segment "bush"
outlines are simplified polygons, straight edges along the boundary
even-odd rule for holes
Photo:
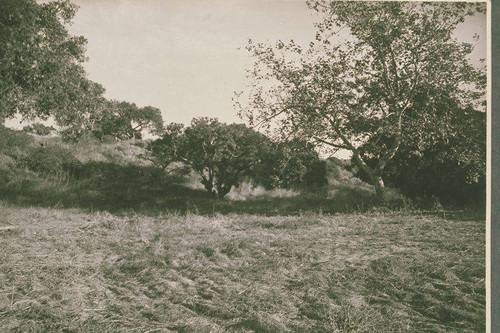
[[[20,131],[9,129],[0,125],[0,153],[9,156],[15,160],[22,155],[27,151],[29,146],[34,142],[34,138],[28,134]]]
[[[323,190],[327,183],[327,179],[326,162],[319,159],[318,153],[314,150],[314,146],[306,141],[299,139],[293,139],[289,141],[274,142],[270,140],[259,147],[261,150],[259,158],[259,162],[252,170],[251,176],[256,185],[260,185],[269,190],[273,188],[298,189],[315,192],[319,190]]]
[[[325,189],[328,183],[327,178],[327,174],[326,161],[318,160],[311,162],[303,177],[303,186],[306,190],[314,192],[315,191],[321,191]]]
[[[80,163],[73,155],[69,149],[55,145],[51,145],[49,146],[40,146],[32,149],[24,159],[25,165],[27,168],[35,172],[45,175],[56,175],[64,173],[74,169],[74,166],[80,164]]]

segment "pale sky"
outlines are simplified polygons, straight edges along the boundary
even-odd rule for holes
[[[84,65],[90,79],[105,86],[107,98],[136,103],[140,107],[148,105],[160,108],[165,123],[176,122],[188,124],[193,117],[206,116],[215,117],[224,122],[245,122],[237,116],[232,99],[235,91],[247,90],[249,82],[246,78],[246,70],[252,68],[253,60],[245,49],[249,38],[259,42],[294,41],[305,46],[314,39],[315,33],[313,23],[320,20],[306,5],[305,0],[71,0],[80,7],[69,29],[72,34],[86,37],[88,42],[86,55],[89,59]],[[456,35],[459,40],[475,43],[476,49],[472,56],[474,63],[486,56],[486,17],[482,15],[470,19],[457,30]],[[21,127],[18,119],[6,120],[6,126]],[[472,42],[473,33],[478,33],[481,37],[479,42]]]
[[[295,40],[306,44],[314,38],[313,14],[302,1],[240,0],[219,0],[211,1],[187,0],[183,1],[173,0],[78,0],[74,1],[80,8],[70,29],[73,34],[82,35],[88,39],[87,55],[90,60],[84,65],[91,80],[101,83],[106,89],[106,97],[133,102],[141,106],[149,105],[161,108],[165,123],[176,122],[189,123],[193,117],[202,116],[216,117],[225,122],[241,122],[234,109],[232,99],[234,92],[244,90],[247,84],[246,69],[252,68],[253,60],[245,49],[249,37],[257,41]]]
[[[107,89],[106,98],[135,102],[140,106],[151,105],[161,109],[165,123],[175,122],[188,123],[193,117],[202,116],[216,117],[225,122],[241,122],[234,109],[232,99],[234,91],[242,91],[247,87],[246,70],[252,67],[253,61],[245,49],[248,38],[273,43],[279,39],[286,41],[292,39],[305,45],[314,39],[315,31],[312,23],[318,19],[302,0],[115,0],[72,0],[80,7],[70,28],[72,34],[85,36],[88,40],[87,54],[89,61],[84,65],[91,80],[101,83]],[[465,41],[472,41],[472,37],[477,31],[482,37],[474,58],[484,57],[486,53],[485,33],[486,25],[485,17],[476,17],[461,28],[456,36]]]

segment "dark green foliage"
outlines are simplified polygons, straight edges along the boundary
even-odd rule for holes
[[[317,153],[312,145],[303,140],[295,139],[283,142],[274,142],[264,135],[252,130],[241,124],[223,124],[214,119],[198,118],[193,120],[191,126],[185,129],[179,124],[170,124],[162,138],[151,143],[148,148],[153,157],[153,162],[164,169],[173,162],[181,162],[190,167],[202,178],[202,182],[209,193],[215,192],[219,198],[223,198],[230,190],[232,186],[238,186],[243,178],[249,178],[255,183],[268,189],[275,188],[301,188],[311,190],[321,189],[326,183],[326,173],[325,164],[320,161]]]
[[[164,168],[173,162],[181,162],[197,173],[208,194],[222,198],[230,191],[233,186],[238,186],[244,176],[249,176],[253,168],[258,162],[261,143],[266,143],[268,139],[263,135],[241,124],[230,124],[220,123],[217,119],[203,118],[194,118],[189,127],[185,128],[180,124],[171,124],[165,128],[165,132],[161,138],[151,143],[148,149],[152,154],[155,164],[160,165]]]
[[[325,188],[327,184],[327,180],[326,161],[316,160],[311,162],[303,177],[303,187],[311,191],[317,191]]]
[[[25,156],[28,149],[34,140],[32,136],[21,131],[17,131],[6,128],[0,125],[0,186],[3,187],[10,182],[10,180],[16,176],[19,172],[17,169],[20,160]]]
[[[86,40],[82,37],[70,36],[64,24],[69,23],[75,14],[76,6],[66,0],[56,1],[40,4],[33,0],[2,0],[0,4],[0,119],[10,118],[18,113],[25,117],[30,118],[34,116],[45,118],[60,111],[74,111],[74,102],[81,98],[79,84],[86,80],[81,64],[84,60],[84,55]]]
[[[0,125],[0,153],[11,157],[16,159],[20,156],[24,155],[30,145],[34,142],[34,138],[30,135],[26,134],[25,132],[13,130]]]
[[[409,125],[405,127],[405,132],[409,132],[409,137],[416,137],[417,141],[405,140],[393,159],[387,163],[384,179],[390,186],[397,188],[405,195],[412,199],[422,207],[431,208],[437,201],[446,206],[462,206],[472,204],[485,205],[486,179],[486,121],[484,113],[471,110],[461,110],[455,105],[442,105],[426,126],[433,126],[435,130],[427,132],[415,131],[420,113],[414,110],[408,114],[406,120]],[[365,173],[359,171],[358,176],[369,182]],[[370,165],[376,164],[376,159],[371,159],[366,162]],[[382,141],[388,141],[382,135],[376,139]],[[366,150],[363,146],[359,150]],[[415,133],[420,132],[420,136]]]
[[[326,163],[320,160],[318,154],[315,150],[313,145],[303,140],[298,139],[294,139],[289,141],[275,142],[268,140],[259,146],[259,163],[256,164],[252,172],[252,178],[255,183],[263,186],[267,189],[276,188],[298,188],[313,191],[320,190],[327,184],[326,173]]]
[[[103,86],[89,80],[84,80],[73,86],[68,87],[80,93],[80,98],[76,100],[76,92],[73,93],[74,103],[75,109],[67,110],[63,112],[58,112],[55,116],[57,123],[62,126],[60,133],[65,140],[75,142],[90,134],[98,124],[106,104],[106,100],[103,96],[105,90]]]
[[[43,145],[30,150],[27,155],[23,160],[24,165],[29,169],[42,175],[55,175],[60,174],[69,170],[73,170],[77,166],[81,164],[73,155],[69,149],[56,145]]]
[[[388,167],[385,179],[387,183],[400,189],[402,193],[412,199],[424,208],[432,208],[436,198],[442,204],[448,207],[453,206],[463,207],[467,205],[476,204],[484,206],[485,202],[486,186],[486,180],[484,175],[474,179],[470,179],[470,166],[464,165],[455,159],[443,159],[441,152],[425,152],[423,156],[410,156],[398,153]]]
[[[119,139],[141,138],[143,129],[148,129],[154,134],[160,133],[162,128],[161,113],[157,108],[148,106],[140,109],[134,103],[107,101],[103,96],[105,90],[101,85],[88,79],[82,64],[85,60],[86,38],[69,35],[67,27],[76,12],[77,7],[68,0],[58,0],[42,3],[31,0],[2,0],[0,4],[0,123],[18,114],[25,119],[40,118],[44,120],[52,116],[61,128],[61,133],[67,141],[77,141],[90,132],[101,138],[109,134]],[[43,135],[47,134],[47,129],[32,126],[32,131]]]
[[[337,186],[334,197],[329,199],[317,180],[323,181],[323,172],[324,162],[314,159],[318,157],[314,151],[304,150],[314,163],[308,164],[307,159],[295,161],[312,166],[301,170],[306,170],[297,189],[310,189],[310,193],[290,192],[287,198],[278,192],[258,192],[245,194],[241,200],[218,200],[213,198],[206,191],[193,189],[187,186],[186,167],[178,167],[179,162],[166,168],[155,165],[144,165],[144,160],[135,159],[130,154],[142,154],[140,149],[134,149],[145,143],[140,141],[116,143],[105,149],[99,141],[91,136],[76,144],[63,143],[58,138],[39,138],[37,144],[31,135],[24,132],[0,128],[0,196],[2,200],[20,205],[31,205],[69,207],[117,212],[132,210],[149,214],[154,214],[165,211],[185,213],[196,212],[201,214],[232,213],[242,213],[268,215],[295,215],[307,212],[319,212],[330,213],[350,211],[363,211],[371,208],[374,202],[373,193],[354,184],[347,185],[343,188]],[[242,165],[260,165],[256,148],[272,142],[258,133],[252,132],[251,137],[258,135],[259,144],[253,143],[245,148],[254,155],[245,155],[239,160]],[[154,149],[165,149],[172,146],[166,145],[165,141],[157,140],[147,147]],[[251,170],[245,169],[242,173],[241,181],[248,181],[252,176]],[[221,155],[219,163],[230,166],[239,165],[230,162]],[[88,162],[80,163],[74,156],[90,158]],[[237,134],[244,125],[237,125],[230,133]],[[220,173],[224,177],[228,176],[236,169],[230,169],[225,173]],[[242,135],[240,139],[223,141],[232,144],[246,136]],[[112,148],[116,154],[110,154]]]
[[[121,140],[130,139],[142,139],[143,131],[147,130],[154,134],[161,134],[163,127],[163,122],[160,110],[154,107],[148,106],[141,108],[134,103],[114,101],[107,101],[101,113],[97,115],[97,119],[92,130],[95,136],[101,139],[107,136]]]

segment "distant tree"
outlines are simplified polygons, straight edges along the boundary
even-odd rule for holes
[[[259,145],[266,137],[242,124],[226,124],[211,118],[195,118],[187,128],[180,124],[172,123],[166,127],[165,132],[161,138],[151,143],[149,149],[154,157],[160,160],[159,164],[167,165],[172,162],[177,161],[189,166],[199,175],[206,190],[212,195],[222,199],[231,190],[232,186],[238,186],[242,178],[248,175],[258,160]]]
[[[439,141],[451,139],[453,134],[464,128],[460,124],[466,110],[485,111],[485,68],[477,68],[469,63],[468,56],[473,48],[471,44],[459,42],[451,36],[457,25],[476,13],[485,11],[485,3],[424,2],[308,1],[309,6],[323,15],[323,21],[317,25],[316,38],[306,50],[292,41],[288,44],[278,41],[274,47],[250,41],[248,49],[257,60],[250,74],[254,81],[254,88],[250,94],[250,105],[240,108],[240,114],[248,117],[252,124],[272,126],[285,135],[294,135],[337,149],[351,150],[354,161],[373,185],[380,199],[384,200],[384,169],[406,142],[413,147],[432,145]],[[468,155],[465,151],[454,155],[458,161],[467,161]],[[474,137],[482,134],[469,129],[468,133]],[[444,145],[450,154],[456,146]]]
[[[184,125],[177,123],[171,123],[165,127],[162,137],[156,140],[149,142],[147,149],[149,153],[149,158],[155,165],[164,170],[174,162],[179,161],[184,162],[177,155],[177,151],[181,143],[181,138],[184,132]]]
[[[144,130],[148,130],[153,134],[161,134],[163,127],[163,122],[160,109],[154,107],[148,106],[140,108],[134,103],[114,101],[107,101],[105,108],[102,112],[98,121],[98,127],[93,131],[99,136],[109,135],[121,140],[126,139],[141,139]]]
[[[24,118],[33,118],[37,117],[45,119],[57,112],[70,110],[74,113],[77,102],[81,96],[79,89],[72,89],[86,80],[81,64],[85,59],[84,55],[86,42],[85,38],[70,35],[66,27],[75,14],[76,7],[67,0],[54,1],[46,3],[38,3],[34,0],[1,0],[0,5],[0,122],[19,114]]]

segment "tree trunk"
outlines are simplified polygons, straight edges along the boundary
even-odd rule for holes
[[[387,198],[386,197],[386,190],[384,182],[381,176],[382,175],[371,175],[372,182],[375,188],[376,195],[377,199],[380,203],[385,203]]]
[[[215,197],[215,191],[213,189],[213,183],[209,181],[206,181],[202,180],[202,183],[207,191],[211,197]]]
[[[232,185],[220,185],[222,186],[217,186],[217,198],[219,199],[223,199],[227,193],[228,194],[230,192]]]
[[[365,163],[362,159],[357,152],[353,151],[354,153],[354,160],[357,165],[366,173],[371,180],[372,184],[375,189],[377,200],[383,205],[386,201],[386,190],[384,182],[382,178],[382,174],[386,164],[386,160],[381,160],[375,168],[372,168]]]

